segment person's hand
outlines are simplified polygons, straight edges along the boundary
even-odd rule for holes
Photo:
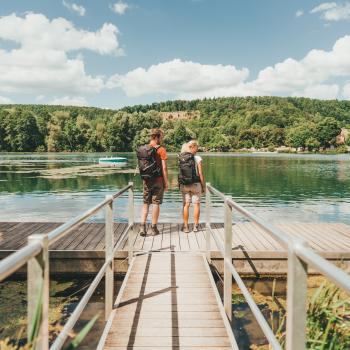
[[[164,191],[168,191],[169,188],[168,183],[165,183],[164,186]]]
[[[205,186],[202,186],[202,193],[205,194],[206,190]]]

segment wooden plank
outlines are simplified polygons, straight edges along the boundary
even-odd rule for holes
[[[322,228],[318,228],[323,232],[325,231],[323,230],[328,230],[328,232],[332,232],[332,239],[333,239],[343,247],[345,247],[350,250],[350,231],[349,231],[347,236],[346,231],[343,233],[341,227],[339,230],[337,225],[327,223],[323,223],[321,224],[316,224],[317,229],[320,225],[321,227]]]
[[[248,251],[258,251],[261,249],[260,248],[256,241],[252,239],[243,232],[240,225],[238,224],[237,223],[234,227],[233,231],[239,238],[244,249]]]
[[[180,251],[181,249],[180,244],[179,233],[178,235],[179,224],[171,224],[170,227],[170,242],[171,250],[174,251]]]
[[[312,235],[316,240],[317,238],[324,243],[327,248],[324,250],[333,251],[338,251],[343,249],[345,245],[339,243],[335,240],[331,231],[324,231],[322,225],[316,225],[318,226],[307,224],[297,224],[300,229],[306,230],[303,232],[307,232],[308,235]]]
[[[146,347],[142,346],[136,347],[124,346],[118,347],[120,346],[106,346],[105,349],[108,350],[128,350],[132,349],[141,350],[148,350],[152,349],[159,350],[169,350],[167,349],[176,350],[198,350],[199,348],[198,347],[176,346],[165,347],[163,346],[157,347],[159,346],[152,346],[151,348],[147,346]],[[201,346],[200,349],[202,350],[219,350],[217,349],[224,350],[232,350],[232,347],[213,347]]]
[[[162,251],[170,250],[170,224],[164,224],[164,226],[162,232],[162,242],[161,247]]]
[[[39,223],[26,223],[22,222],[16,224],[10,228],[6,230],[5,230],[3,239],[0,246],[1,249],[9,249],[13,250],[14,245],[18,238],[23,239],[24,233],[25,230],[28,229],[35,224],[37,225]],[[12,244],[9,242],[14,242],[14,244],[10,245]]]
[[[41,229],[47,226],[49,224],[45,223],[39,222],[37,223],[31,223],[26,225],[26,223],[21,223],[12,230],[11,231],[11,235],[8,240],[2,243],[1,245],[1,249],[7,249],[16,250],[23,246],[27,244],[27,240],[28,236],[34,233],[39,233],[39,229]]]
[[[93,249],[100,240],[105,238],[105,225],[98,224],[94,224],[93,228],[92,229],[88,235],[75,249],[80,250],[93,250]]]
[[[318,251],[329,251],[329,245],[318,235],[311,231],[311,232],[304,226],[297,223],[288,224],[286,223],[282,225],[284,226],[286,230],[289,230],[290,234],[291,234],[306,240],[310,245],[312,248]]]
[[[83,243],[85,240],[89,240],[89,236],[90,237],[96,233],[97,227],[95,223],[86,223],[86,225],[83,232],[82,230],[80,233],[80,235],[77,235],[73,241],[71,242],[67,248],[70,250],[79,250],[79,248]]]
[[[181,251],[190,251],[189,241],[188,238],[188,234],[183,232],[181,229],[182,227],[182,225],[179,225],[179,227],[178,231],[180,243]]]
[[[109,333],[116,337],[123,336],[127,334],[132,334],[136,336],[148,337],[161,336],[168,337],[173,335],[174,329],[170,327],[168,328],[160,328],[162,329],[148,327],[146,328],[137,328],[117,327]],[[177,333],[180,337],[225,337],[227,333],[224,327],[218,328],[178,328]]]
[[[231,345],[227,337],[175,337],[171,336],[165,337],[152,337],[154,338],[140,336],[142,337],[135,337],[132,342],[132,348],[136,347],[145,346],[153,347],[156,343],[160,347],[173,347],[174,340],[180,347],[187,346],[201,347],[205,346],[226,347]],[[109,340],[108,338],[106,345],[109,346],[130,346],[130,336],[125,337],[116,337]],[[177,338],[176,340],[173,338]]]
[[[51,249],[64,250],[69,250],[68,248],[71,243],[80,236],[82,232],[86,229],[86,223],[85,225],[84,223],[80,225],[72,231],[60,239],[56,242],[50,247]]]
[[[244,232],[251,237],[252,237],[261,244],[261,249],[258,250],[264,250],[271,251],[276,250],[276,248],[274,244],[272,244],[268,238],[269,234],[268,234],[257,226],[250,222],[248,222],[243,225],[240,225],[241,228],[243,232]]]
[[[104,331],[104,349],[132,348],[139,349],[143,347],[155,349],[160,348],[179,349],[195,347],[203,349],[212,347],[223,349],[231,346],[231,341],[228,335],[221,310],[218,306],[218,297],[214,292],[212,283],[208,278],[210,271],[205,267],[203,256],[195,256],[180,252],[176,253],[154,253],[148,256],[137,256],[133,261],[127,276],[127,282],[124,287],[112,319],[108,321],[108,334]],[[172,232],[179,227],[171,227]]]

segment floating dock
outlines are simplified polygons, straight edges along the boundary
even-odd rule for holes
[[[238,272],[247,275],[272,274],[285,274],[287,270],[287,253],[279,243],[257,225],[249,222],[233,224],[232,259]],[[83,223],[70,233],[50,246],[50,268],[53,273],[67,273],[71,272],[96,273],[104,263],[105,255],[105,242],[104,238],[105,230],[105,223]],[[273,224],[278,228],[291,235],[305,239],[317,253],[350,272],[350,226],[342,223],[289,223],[285,222]],[[172,251],[177,252],[205,252],[205,225],[201,223],[199,232],[186,234],[181,231],[181,224],[175,223],[160,223],[158,227],[161,235],[142,237],[138,234],[139,226],[135,224],[133,247],[135,253]],[[25,246],[29,235],[36,233],[47,233],[63,224],[61,223],[35,222],[0,222],[0,259]],[[115,272],[126,272],[128,267],[126,259],[128,256],[127,247],[126,237],[121,250],[115,255]],[[214,265],[221,274],[223,270],[222,256],[219,252],[213,239],[211,237],[211,257]],[[128,225],[124,223],[114,223],[114,241],[116,245]],[[223,223],[211,224],[212,229],[223,238],[224,234]]]

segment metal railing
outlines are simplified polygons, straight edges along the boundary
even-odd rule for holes
[[[282,349],[271,328],[255,302],[249,291],[232,263],[232,243],[233,235],[232,212],[235,210],[256,224],[280,243],[287,251],[288,255],[287,288],[287,297],[286,350],[301,350],[306,349],[306,328],[307,306],[307,283],[308,265],[324,275],[340,288],[350,294],[350,276],[346,273],[313,251],[305,241],[287,234],[253,214],[238,204],[230,197],[225,195],[207,183],[206,188],[206,253],[208,261],[210,261],[211,235],[224,258],[224,276],[223,303],[227,316],[231,321],[232,315],[232,277],[233,277],[245,298],[270,345],[274,349]],[[219,197],[224,203],[224,241],[211,227],[210,221],[211,195]]]
[[[35,344],[36,350],[47,350],[49,347],[49,323],[48,319],[49,309],[49,246],[66,235],[83,222],[101,210],[105,208],[105,261],[82,298],[71,315],[58,336],[52,344],[50,349],[55,350],[61,349],[92,295],[102,279],[105,275],[105,320],[107,320],[113,308],[114,296],[114,256],[128,234],[128,244],[129,258],[133,256],[132,245],[134,218],[134,189],[133,184],[131,181],[128,185],[115,194],[106,196],[105,200],[78,216],[70,220],[47,234],[34,234],[28,237],[28,245],[0,261],[0,282],[27,263],[28,288],[27,292],[28,300],[27,312],[28,334],[30,334],[30,329],[39,305],[41,313],[40,328]],[[119,239],[118,243],[114,247],[113,214],[113,201],[128,191],[128,224],[127,228]]]

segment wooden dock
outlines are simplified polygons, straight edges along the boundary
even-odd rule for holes
[[[154,253],[136,256],[133,260],[103,334],[98,349],[118,350],[135,349],[221,349],[226,350],[234,348],[236,343],[232,334],[231,328],[225,313],[206,259],[200,254],[192,253],[157,252]]]
[[[245,274],[257,274],[286,273],[287,252],[274,239],[255,224],[248,222],[233,224],[233,235],[232,256],[236,267],[239,272]],[[103,263],[105,243],[104,242],[104,234],[105,226],[101,223],[83,223],[69,234],[55,243],[50,248],[51,266],[52,272],[78,272],[96,273]],[[289,223],[283,222],[274,225],[289,234],[304,238],[314,250],[324,257],[336,263],[341,262],[343,268],[350,271],[350,225],[338,223]],[[142,237],[138,235],[138,225],[135,225],[135,232],[133,246],[134,252],[158,252],[162,251],[189,252],[205,252],[205,229],[202,223],[199,232],[182,233],[180,224],[163,223],[158,225],[161,235]],[[0,258],[4,257],[26,245],[28,236],[34,233],[46,233],[61,225],[61,223],[33,222],[0,222]],[[122,244],[123,249],[116,256],[116,271],[127,272],[127,259],[126,240]],[[222,257],[217,248],[213,239],[211,245],[211,254],[214,265],[222,272]],[[116,244],[127,226],[125,223],[114,223],[114,239]],[[223,238],[223,224],[212,224],[212,228]]]

